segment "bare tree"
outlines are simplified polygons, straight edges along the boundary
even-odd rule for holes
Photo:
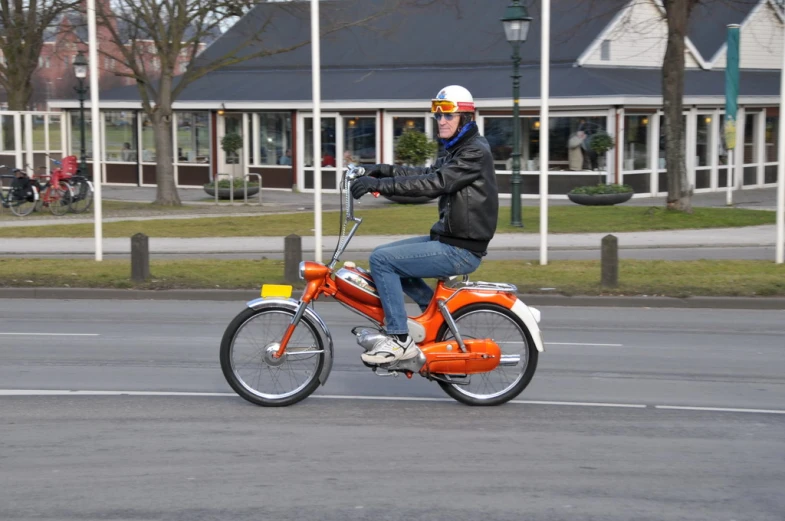
[[[78,2],[63,0],[0,0],[0,51],[4,57],[0,64],[0,86],[6,91],[9,108],[13,110],[26,110],[29,106],[34,90],[32,78],[38,66],[40,56],[47,32],[53,29],[56,21],[61,13],[73,8]]]
[[[173,172],[172,105],[189,85],[212,71],[249,60],[292,51],[308,44],[310,39],[294,40],[283,44],[265,40],[264,35],[282,17],[298,17],[306,23],[309,19],[309,5],[302,2],[291,3],[285,2],[254,6],[255,2],[240,0],[118,0],[111,5],[112,13],[103,2],[98,3],[97,12],[99,22],[110,36],[113,50],[101,52],[114,52],[127,70],[116,74],[133,78],[137,86],[143,110],[153,124],[156,148],[157,193],[155,203],[163,205],[180,205]],[[253,9],[264,9],[255,14],[254,24],[243,24],[245,33],[235,47],[220,56],[213,56],[208,59],[197,57],[205,42],[214,37],[216,33]],[[346,2],[343,14],[322,29],[326,33],[366,23],[393,8],[391,1],[370,14],[352,15],[351,2]],[[177,77],[176,64],[183,62],[184,55],[187,63],[185,72]],[[359,12],[368,13],[368,8]]]
[[[667,176],[668,183],[667,208],[692,214],[692,190],[688,183],[685,156],[685,131],[683,123],[683,106],[686,40],[690,15],[700,0],[663,0],[665,10],[668,32],[666,51],[662,67],[662,82],[666,164],[668,165]]]

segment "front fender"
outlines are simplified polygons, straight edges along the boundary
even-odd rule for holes
[[[307,307],[303,313],[317,325],[324,345],[325,359],[323,366],[318,378],[321,385],[325,385],[332,368],[334,351],[332,336],[322,318],[311,308]],[[270,307],[284,307],[296,311],[300,303],[298,300],[281,298],[257,298],[246,303],[247,307],[257,310],[264,309]]]
[[[544,352],[544,344],[542,332],[538,325],[541,315],[540,311],[536,308],[530,307],[525,304],[518,298],[510,310],[520,318],[529,330],[538,352]]]

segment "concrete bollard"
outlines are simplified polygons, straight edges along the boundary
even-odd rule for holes
[[[302,241],[301,237],[295,234],[290,234],[284,238],[284,279],[291,282],[295,282],[299,280],[299,265],[302,260]]]
[[[149,238],[145,234],[137,233],[131,237],[131,277],[133,282],[144,282],[150,278],[149,257]]]
[[[618,255],[618,239],[613,235],[607,235],[602,239],[601,246],[601,287],[613,288],[618,286],[618,268],[619,264]]]

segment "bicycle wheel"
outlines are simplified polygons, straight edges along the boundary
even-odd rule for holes
[[[220,362],[225,378],[235,392],[249,402],[263,406],[285,406],[293,404],[309,396],[319,385],[318,377],[324,364],[324,347],[316,325],[306,316],[302,317],[287,346],[285,355],[277,359],[272,357],[294,315],[294,311],[288,308],[245,309],[228,325],[222,340],[220,350]]]
[[[521,393],[530,382],[534,374],[538,358],[538,352],[526,327],[518,317],[508,309],[492,304],[481,303],[469,305],[457,311],[453,316],[463,340],[491,338],[498,344],[502,352],[502,357],[507,358],[507,362],[496,367],[492,372],[473,374],[469,384],[463,385],[438,382],[444,391],[459,402],[469,405],[500,405],[514,398]],[[445,323],[441,329],[437,338],[441,341],[452,339],[453,335]]]
[[[21,217],[28,215],[35,210],[37,202],[35,199],[31,200],[26,197],[19,197],[11,191],[8,195],[7,203],[9,208],[14,215]]]
[[[61,180],[56,188],[51,186],[47,188],[48,196],[43,199],[48,200],[49,208],[52,214],[59,216],[65,215],[70,209],[73,199],[73,192],[69,184]]]
[[[79,179],[72,182],[72,189],[74,193],[71,208],[71,212],[76,213],[83,213],[90,209],[93,201],[94,193],[92,186],[86,179]]]

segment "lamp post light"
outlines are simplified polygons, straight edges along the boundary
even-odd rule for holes
[[[502,20],[506,38],[513,48],[512,58],[513,64],[513,139],[514,143],[512,157],[512,166],[513,170],[511,183],[512,191],[511,222],[512,226],[522,227],[521,209],[520,140],[519,93],[520,80],[519,65],[521,60],[519,52],[521,43],[526,41],[531,21],[525,6],[521,5],[519,0],[513,0],[506,10]]]
[[[84,81],[87,76],[88,66],[88,61],[80,50],[73,61],[74,72],[79,84],[75,89],[77,93],[80,104],[80,137],[81,147],[80,168],[82,175],[87,175],[85,134],[85,118],[84,105],[85,97],[89,89],[84,85]]]

